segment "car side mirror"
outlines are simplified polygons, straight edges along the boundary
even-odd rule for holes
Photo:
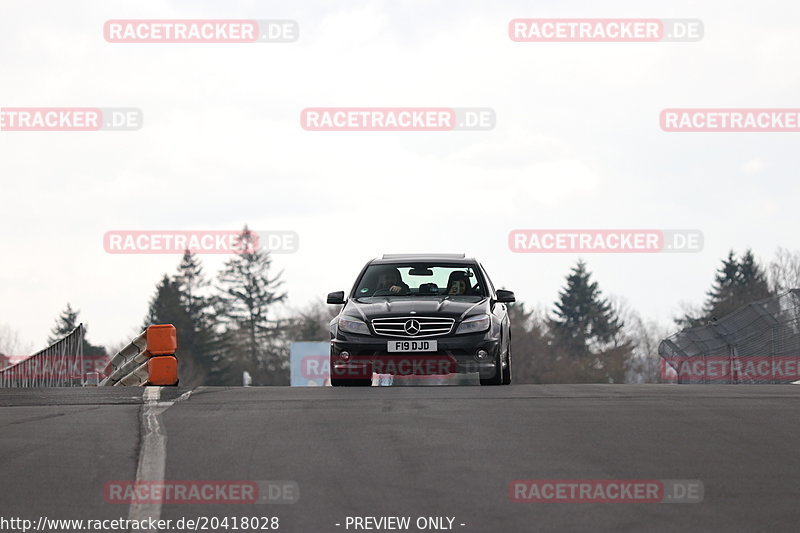
[[[511,303],[515,302],[515,296],[513,292],[508,290],[498,289],[496,292],[496,301],[502,303]]]
[[[344,299],[344,291],[339,291],[337,292],[332,292],[327,295],[327,304],[344,304],[345,300]]]

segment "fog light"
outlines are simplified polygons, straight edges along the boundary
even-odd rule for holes
[[[345,351],[343,351],[339,354],[339,358],[344,361],[348,361],[350,359],[350,355],[349,352]]]
[[[474,357],[475,357],[476,360],[480,361],[484,361],[488,359],[489,358],[489,354],[486,350],[480,349],[482,350],[478,350]]]

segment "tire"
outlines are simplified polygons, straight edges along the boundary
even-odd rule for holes
[[[505,370],[503,373],[502,385],[510,385],[512,380],[512,374],[511,376],[512,366],[512,359],[510,349],[507,355],[507,364]]]
[[[480,379],[480,384],[483,386],[488,385],[492,386],[499,385],[503,384],[504,378],[504,373],[502,367],[501,355],[498,348],[498,353],[495,359],[494,367],[495,367],[494,375],[492,377],[484,379]]]
[[[336,387],[368,387],[372,385],[372,381],[371,378],[339,378],[332,376],[335,362],[334,357],[333,348],[331,348],[330,363],[331,374],[330,379],[331,386]]]
[[[345,387],[349,386],[356,387],[369,387],[372,383],[370,379],[340,379],[331,377],[331,385],[334,387]]]

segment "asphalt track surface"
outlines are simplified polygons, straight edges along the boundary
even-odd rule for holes
[[[300,487],[297,504],[164,504],[159,512],[162,519],[235,516],[278,516],[281,531],[323,533],[359,530],[345,527],[347,517],[410,516],[412,532],[417,517],[454,517],[453,530],[467,532],[587,531],[751,532],[797,531],[800,525],[800,386],[570,385],[504,387],[242,388],[199,388],[186,395],[187,389],[165,388],[160,390],[160,427],[166,436],[164,480],[292,480]],[[144,433],[142,389],[0,389],[0,517],[112,519],[129,517],[130,505],[106,503],[103,488],[109,480],[136,480]],[[513,503],[509,497],[509,484],[518,479],[694,479],[703,482],[704,495],[701,503]]]

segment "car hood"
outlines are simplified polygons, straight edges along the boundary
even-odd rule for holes
[[[348,301],[342,313],[368,321],[375,318],[416,315],[422,317],[431,316],[452,318],[458,320],[468,315],[478,314],[484,312],[488,312],[488,299],[479,297],[457,298],[444,296],[438,297],[430,297],[389,296],[385,297],[354,298]]]

